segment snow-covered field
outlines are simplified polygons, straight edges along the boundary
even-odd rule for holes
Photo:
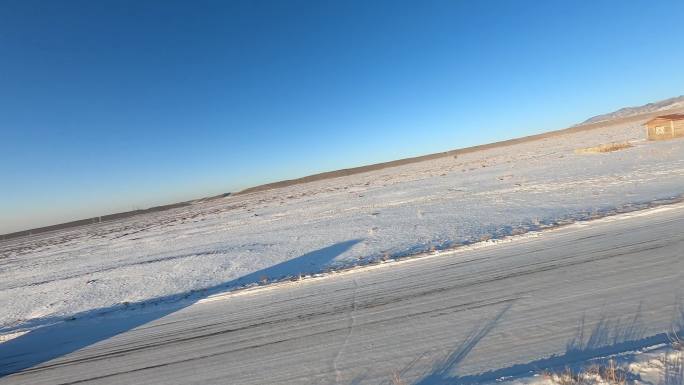
[[[644,207],[658,200],[678,200],[684,192],[684,140],[646,143],[640,124],[618,125],[473,153],[279,189],[200,202],[187,207],[102,224],[0,242],[0,335],[83,313],[103,311],[130,303],[154,300],[171,300],[205,288],[229,288],[286,275],[324,271],[327,267],[363,263],[387,256],[399,256],[514,234],[576,220]],[[574,150],[611,142],[631,141],[634,147],[610,153],[578,154]],[[306,255],[307,265],[298,264],[295,258]]]

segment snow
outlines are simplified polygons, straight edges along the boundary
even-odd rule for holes
[[[661,344],[636,351],[624,352],[619,354],[597,358],[576,364],[571,367],[557,368],[546,373],[537,373],[533,375],[514,379],[507,381],[496,381],[508,385],[558,385],[563,384],[586,385],[619,385],[623,384],[644,385],[680,385],[684,383],[684,351],[669,344]],[[611,368],[615,368],[620,381],[614,381],[596,373],[597,368]],[[569,374],[583,382],[578,383],[568,378]]]
[[[184,300],[157,306],[129,305],[128,310],[47,325],[0,344],[0,384],[45,384],[95,382],[99,384],[200,384],[229,382],[247,385],[332,383],[385,384],[396,369],[407,382],[427,385],[470,384],[529,375],[541,369],[554,369],[595,358],[637,350],[669,342],[666,333],[683,329],[684,261],[681,257],[684,220],[684,202],[599,219],[433,253],[291,281],[222,293],[207,300]],[[326,259],[356,245],[351,241],[273,266],[279,271],[308,265],[304,261]]]
[[[0,335],[70,317],[108,311],[131,303],[176,300],[203,289],[221,287],[227,289],[261,281],[269,281],[290,275],[321,272],[331,267],[361,264],[382,258],[410,255],[435,248],[441,249],[645,207],[680,199],[684,191],[684,140],[646,143],[642,126],[633,124],[612,126],[540,140],[355,175],[255,193],[198,202],[190,206],[115,221],[0,242]],[[634,147],[612,153],[576,154],[575,149],[607,143],[631,141]],[[297,263],[305,259],[306,266]]]

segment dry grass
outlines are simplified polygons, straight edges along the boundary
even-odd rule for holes
[[[684,352],[684,337],[680,336],[680,332],[674,331],[673,332],[669,334],[669,337],[670,343],[674,350]]]
[[[663,375],[658,385],[684,385],[684,341],[680,335],[676,332],[670,333],[670,343],[673,349],[671,353],[663,355],[659,360],[663,370]]]
[[[483,242],[488,241],[492,239],[492,236],[489,234],[483,234],[479,239],[480,242]]]
[[[629,363],[618,364],[613,358],[598,364],[593,364],[575,371],[567,367],[561,371],[544,370],[540,374],[547,380],[542,383],[556,385],[629,385],[644,384],[638,369],[633,369]],[[661,356],[650,360],[661,371],[660,378],[656,381],[647,383],[653,385],[684,385],[684,338],[676,332],[671,332],[669,336],[671,350]],[[402,379],[400,372],[395,370],[391,373],[389,381],[390,385],[408,385],[409,383]]]
[[[627,370],[617,365],[614,360],[609,360],[606,365],[593,365],[585,369],[574,372],[568,367],[562,372],[544,372],[543,375],[551,382],[558,385],[595,385],[599,384],[614,385],[625,385],[627,382]]]
[[[603,144],[597,146],[578,149],[574,150],[576,154],[582,154],[603,153],[612,152],[621,150],[633,147],[633,145],[628,142],[623,142],[619,143],[615,143]]]
[[[546,371],[542,373],[547,382],[556,385],[632,385],[639,382],[634,380],[640,378],[640,374],[638,368],[635,372],[631,371],[631,366],[620,366],[616,364],[614,360],[609,360],[606,364],[598,365],[593,365],[575,372],[568,368],[561,372],[556,372]],[[681,338],[675,335],[677,339],[672,341],[673,350],[660,356],[653,361],[648,365],[653,365],[661,371],[660,379],[653,384],[660,385],[684,385],[684,349],[681,343]]]
[[[394,371],[391,376],[390,379],[391,385],[407,385],[401,378],[398,372],[396,371]]]
[[[662,364],[663,375],[658,385],[684,385],[684,353],[680,351],[674,351],[673,353],[664,355],[659,359],[661,366]]]

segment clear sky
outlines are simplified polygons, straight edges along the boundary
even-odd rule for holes
[[[149,0],[84,1],[0,0],[0,233],[239,190],[252,185],[319,172],[457,148],[566,127],[599,113],[684,94],[684,1],[560,0],[379,1],[272,0],[189,1]]]

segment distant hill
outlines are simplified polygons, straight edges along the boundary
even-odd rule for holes
[[[587,124],[601,122],[615,119],[629,117],[649,113],[674,109],[684,108],[684,96],[679,96],[656,102],[634,107],[626,107],[610,113],[595,116],[581,123],[582,124]]]
[[[450,156],[457,156],[487,149],[503,147],[525,142],[543,139],[559,135],[596,129],[606,125],[630,123],[639,123],[659,115],[658,111],[667,111],[684,113],[684,96],[680,96],[641,106],[623,108],[614,112],[593,117],[581,123],[568,128],[476,146],[414,157],[321,173],[295,179],[279,181],[252,187],[233,194],[238,195],[253,193],[276,188],[286,187],[298,184],[351,175],[435,159]],[[146,213],[162,211],[185,206],[204,200],[224,198],[234,193],[225,193],[220,195],[179,203],[108,215],[48,226],[6,234],[0,234],[0,241],[40,233],[125,218]]]

